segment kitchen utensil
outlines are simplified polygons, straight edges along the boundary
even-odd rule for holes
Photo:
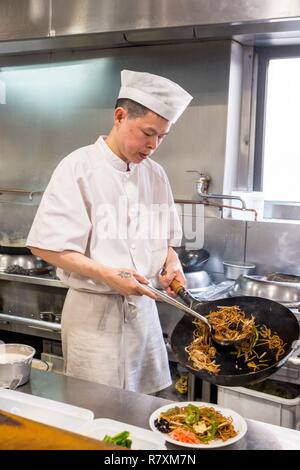
[[[207,250],[203,249],[195,250],[188,250],[183,246],[174,249],[177,253],[185,273],[190,273],[200,271],[202,270],[205,263],[206,263],[210,256]]]
[[[221,368],[219,374],[213,374],[205,370],[195,371],[192,367],[188,354],[185,348],[193,342],[195,327],[190,316],[185,315],[178,323],[174,329],[171,338],[171,346],[175,357],[181,365],[188,369],[189,371],[203,380],[219,385],[232,386],[241,386],[261,381],[277,371],[292,355],[296,356],[300,347],[299,334],[299,324],[294,314],[286,307],[276,302],[263,298],[243,296],[216,300],[209,302],[194,304],[192,307],[203,315],[207,314],[221,306],[239,306],[241,310],[245,312],[246,316],[255,315],[257,322],[261,325],[265,325],[280,336],[285,344],[284,349],[284,354],[277,360],[275,354],[264,346],[260,346],[259,354],[265,353],[264,358],[269,360],[269,365],[263,369],[251,372],[243,358],[237,360],[231,348],[226,348],[216,345],[217,355],[215,359]]]
[[[244,337],[238,341],[226,339],[222,340],[214,336],[213,329],[211,325],[207,319],[192,308],[188,307],[165,293],[155,288],[148,284],[147,288],[157,296],[159,300],[165,301],[167,303],[190,315],[206,324],[212,337],[214,341],[223,346],[234,346],[246,338]],[[170,287],[176,292],[174,287],[178,281],[172,281]],[[182,289],[181,283],[178,283],[179,287]]]
[[[207,272],[203,270],[199,271],[191,272],[184,272],[188,290],[195,289],[202,287],[207,287],[212,284],[211,278]]]
[[[256,266],[254,264],[235,261],[223,261],[224,270],[224,274],[226,279],[234,279],[232,280],[238,279],[239,276],[245,274],[249,274],[253,273]]]
[[[32,359],[36,351],[30,346],[19,344],[0,344],[0,387],[9,388],[13,389],[25,383],[29,380],[31,369]]]
[[[185,305],[168,295],[164,292],[159,290],[148,284],[146,287],[157,296],[159,300],[163,301],[173,306],[186,313],[187,313],[195,318],[200,320],[206,324],[210,332],[211,332],[211,326],[207,319],[189,307]]]
[[[277,282],[269,280],[263,276],[255,276],[243,275],[238,278],[231,291],[230,295],[256,296],[266,298],[286,305],[291,307],[300,303],[300,283],[284,282]]]

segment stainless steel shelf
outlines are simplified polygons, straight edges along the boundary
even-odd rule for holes
[[[0,273],[0,280],[10,281],[31,284],[48,286],[53,287],[57,287],[65,289],[68,289],[68,286],[67,286],[59,280],[49,278],[45,278],[32,276],[17,275],[13,274],[8,274],[1,272]]]

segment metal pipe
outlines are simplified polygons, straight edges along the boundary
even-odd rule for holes
[[[11,188],[13,189],[4,188],[0,188],[0,195],[1,195],[5,193],[9,193],[21,195],[28,195],[29,200],[32,201],[35,194],[41,194],[44,192],[42,191],[30,191],[21,189],[17,189]]]
[[[247,210],[246,204],[244,200],[238,196],[226,195],[210,194],[210,193],[206,195],[204,194],[200,194],[198,191],[199,196],[204,198],[205,199],[217,199],[226,200],[224,199],[232,200],[236,200],[240,201],[242,206],[240,209],[243,210]],[[224,205],[223,207],[225,207]]]
[[[256,210],[255,209],[238,207],[234,206],[221,204],[222,205],[211,203],[213,202],[205,201],[201,202],[205,205],[212,206],[216,207],[220,209],[226,208],[236,210],[253,212],[254,216],[254,220],[257,221],[258,214]]]
[[[254,209],[247,209],[249,208],[243,209],[242,207],[230,206],[232,205],[217,204],[204,200],[198,201],[200,200],[189,200],[175,199],[174,203],[183,204],[201,204],[203,205],[215,207],[221,210],[221,209],[225,208],[242,211],[248,211],[253,213],[254,215],[254,220],[257,221],[258,215],[256,210]]]
[[[0,314],[0,322],[11,323],[24,324],[31,327],[35,327],[38,329],[42,329],[46,331],[59,332],[61,331],[61,325],[56,323],[49,322],[23,317],[12,315],[1,313]]]
[[[211,179],[209,175],[206,175],[196,170],[187,170],[187,172],[196,173],[199,175],[199,179],[196,183],[196,188],[198,195],[204,199],[209,199],[236,200],[240,201],[242,206],[241,209],[243,210],[247,210],[246,204],[244,200],[240,197],[231,195],[219,194],[208,193],[208,189]]]

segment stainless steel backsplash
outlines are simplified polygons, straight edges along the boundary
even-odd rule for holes
[[[269,221],[250,222],[228,219],[222,219],[215,217],[205,217],[203,221],[204,225],[204,242],[203,247],[210,252],[210,257],[205,266],[205,270],[217,275],[217,280],[222,279],[223,269],[222,260],[231,260],[253,262],[256,266],[255,274],[262,275],[272,272],[280,272],[294,274],[300,274],[300,251],[299,247],[300,233],[300,224],[295,222]]]

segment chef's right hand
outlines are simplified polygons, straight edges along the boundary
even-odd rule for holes
[[[131,269],[125,268],[109,268],[106,270],[104,282],[114,290],[124,296],[134,295],[139,296],[146,295],[156,301],[157,297],[145,287],[149,284],[149,280],[135,271]]]

